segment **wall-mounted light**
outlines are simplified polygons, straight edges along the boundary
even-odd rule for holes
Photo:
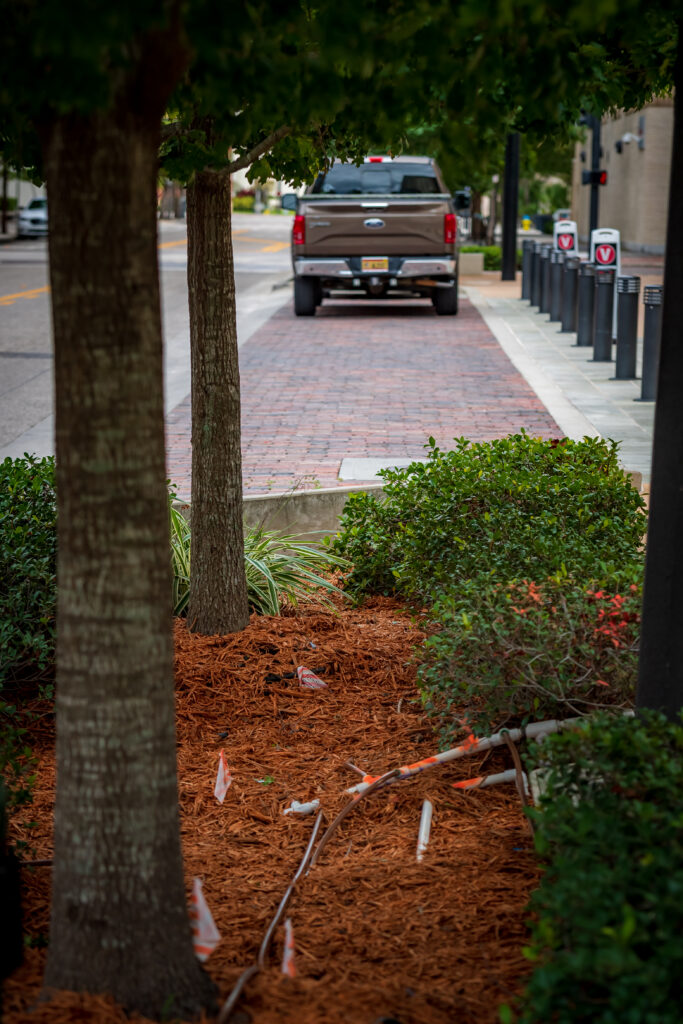
[[[630,132],[626,132],[620,139],[615,142],[615,149],[618,154],[622,153],[624,145],[630,144],[632,142],[637,142],[639,150],[644,150],[644,133],[642,132],[637,134]]]

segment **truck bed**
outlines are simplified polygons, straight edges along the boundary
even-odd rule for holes
[[[298,212],[305,217],[305,243],[297,248],[298,256],[420,256],[443,255],[450,249],[444,242],[444,216],[451,211],[450,195],[435,195],[425,196],[340,196],[306,195],[300,199]]]

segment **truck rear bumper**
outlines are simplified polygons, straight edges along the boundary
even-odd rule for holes
[[[455,258],[445,257],[389,257],[389,269],[381,271],[375,269],[366,271],[360,269],[361,257],[335,258],[302,258],[294,259],[294,271],[297,276],[311,276],[324,279],[336,279],[382,277],[402,279],[433,277],[454,277],[457,265]]]

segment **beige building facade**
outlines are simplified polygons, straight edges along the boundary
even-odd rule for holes
[[[600,167],[608,172],[608,184],[599,188],[599,227],[619,229],[624,249],[659,254],[664,253],[673,129],[673,100],[668,98],[655,101],[639,111],[625,112],[614,118],[603,118],[601,130],[602,157]],[[587,243],[589,228],[589,203],[590,187],[581,184],[582,171],[591,168],[591,133],[587,132],[586,142],[577,144],[572,169],[572,213],[577,222],[581,241]]]

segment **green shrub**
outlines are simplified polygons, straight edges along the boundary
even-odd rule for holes
[[[345,585],[357,597],[369,593],[401,594],[415,601],[431,601],[440,592],[456,589],[466,580],[505,582],[514,579],[542,580],[558,573],[581,576],[584,581],[605,582],[638,561],[644,522],[642,498],[625,478],[617,463],[617,443],[600,439],[545,441],[522,433],[502,439],[476,443],[457,438],[453,451],[443,452],[429,439],[427,462],[383,472],[385,498],[365,493],[351,494],[341,518],[341,531],[333,542],[333,550],[354,565]]]
[[[500,246],[496,245],[487,246],[483,245],[468,245],[460,247],[460,253],[483,253],[484,257],[484,271],[494,271],[501,270],[502,266],[502,250]],[[518,249],[516,252],[516,265],[517,269],[521,269],[522,263],[522,252]]]
[[[252,195],[246,195],[242,196],[234,196],[232,200],[232,208],[233,212],[253,212],[255,197]]]
[[[21,459],[6,458],[0,465],[0,686],[18,679],[47,677],[52,674],[55,627],[56,524],[55,472],[53,458],[38,459],[32,455]]]
[[[0,465],[0,774],[6,781],[11,805],[29,799],[32,780],[33,759],[25,744],[26,727],[31,716],[26,705],[39,696],[51,695],[54,665],[55,610],[56,536],[55,530],[56,514],[54,459],[28,456],[22,459],[5,459]]]
[[[250,608],[260,614],[276,615],[280,613],[284,600],[293,605],[312,600],[325,601],[325,593],[340,593],[329,578],[329,573],[347,566],[344,561],[323,548],[299,542],[296,537],[258,528],[245,530],[245,563],[248,597]],[[189,601],[191,530],[187,519],[171,504],[171,542],[173,577],[173,615],[185,615]]]
[[[530,751],[529,762],[542,764],[549,772],[540,808],[532,811],[538,852],[549,861],[538,891],[530,899],[532,942],[527,954],[536,966],[522,1001],[521,1024],[680,1024],[683,1000],[683,726],[680,720],[672,724],[650,712],[641,720],[598,716],[575,731],[556,735]]]
[[[467,724],[476,735],[487,735],[505,726],[516,726],[534,720],[587,714],[606,706],[628,707],[632,704],[636,678],[640,612],[640,587],[633,582],[616,595],[577,585],[574,581],[561,576],[538,584],[528,580],[483,586],[473,582],[439,600],[432,611],[439,630],[429,638],[420,654],[419,684],[427,710],[441,718],[443,743],[450,745],[463,726],[453,715],[466,707]]]

